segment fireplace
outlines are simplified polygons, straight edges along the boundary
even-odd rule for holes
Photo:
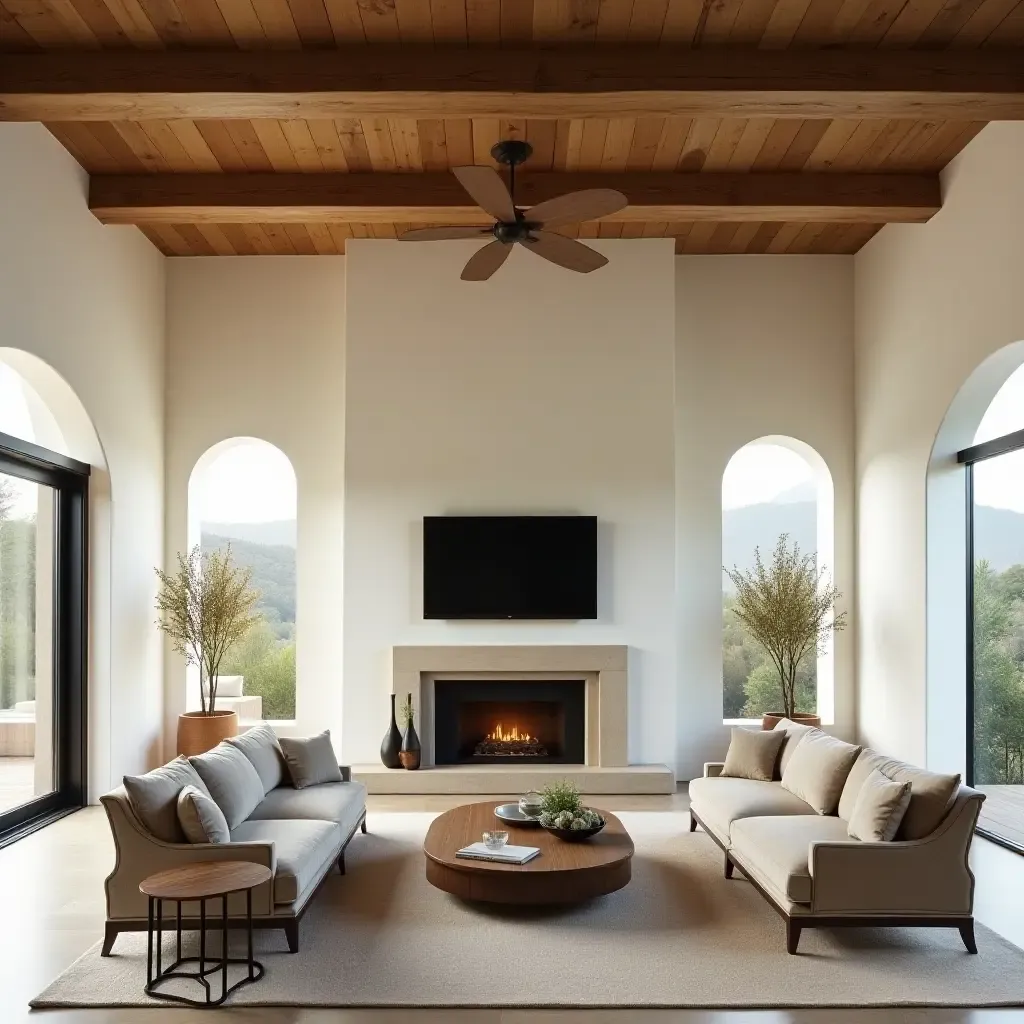
[[[472,764],[585,764],[586,680],[452,680],[434,679],[434,764],[439,765]]]

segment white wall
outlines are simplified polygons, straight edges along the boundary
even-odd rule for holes
[[[591,277],[569,277],[518,251],[493,281],[480,287],[457,280],[465,248],[357,242],[348,257],[172,259],[168,261],[167,558],[186,546],[186,492],[190,471],[205,449],[229,436],[248,435],[270,440],[292,459],[298,477],[298,732],[331,727],[346,761],[373,760],[385,727],[390,647],[404,643],[623,642],[634,648],[630,751],[633,760],[669,762],[686,778],[725,750],[721,688],[721,476],[728,459],[744,442],[769,433],[787,434],[812,445],[828,464],[836,487],[836,581],[852,603],[853,416],[852,375],[852,260],[848,257],[674,257],[666,241],[603,242],[614,264]],[[424,514],[459,512],[584,512],[601,517],[601,618],[576,624],[445,623],[422,620],[419,525]],[[840,636],[836,654],[836,732],[854,732],[852,631]],[[168,753],[184,698],[183,671],[173,656],[169,662],[166,711]]]
[[[856,257],[856,363],[859,548],[859,728],[863,739],[893,754],[937,767],[963,768],[964,718],[964,520],[963,477],[952,459],[957,449],[968,445],[989,400],[1024,354],[1004,347],[1024,339],[1024,176],[1024,123],[992,123],[965,150],[943,173],[944,209],[925,226],[887,226]]]
[[[474,246],[357,242],[350,247],[347,272],[344,755],[357,761],[375,759],[386,726],[390,647],[401,644],[462,643],[623,643],[631,646],[630,756],[635,760],[675,763],[676,717],[674,381],[674,259],[670,240],[601,244],[613,262],[592,276],[573,275],[518,249],[489,283],[467,284],[458,276]],[[599,619],[577,623],[447,623],[422,619],[421,522],[424,514],[581,513],[599,517]]]
[[[259,437],[279,447],[293,463],[298,491],[296,628],[298,685],[295,733],[308,734],[329,727],[340,736],[342,669],[342,624],[345,342],[345,259],[341,257],[211,257],[168,260],[167,474],[167,561],[187,548],[187,492],[190,472],[204,452],[219,441],[238,436]],[[177,714],[185,709],[185,674],[180,658],[169,653],[165,708],[168,757],[173,755]]]
[[[20,356],[20,368],[40,390],[63,400],[69,413],[61,424],[71,453],[98,467],[92,486],[94,516],[90,622],[90,794],[95,797],[126,773],[145,769],[159,759],[162,680],[161,643],[153,625],[154,567],[161,562],[163,527],[163,369],[164,285],[162,257],[135,228],[105,228],[87,211],[87,175],[41,125],[0,123],[0,347],[32,353],[60,375],[82,404],[96,431],[71,409],[70,391],[27,358]]]
[[[787,435],[809,444],[825,461],[833,479],[835,500],[834,566],[827,567],[845,598],[840,607],[852,608],[854,599],[853,450],[852,258],[841,256],[683,256],[676,259],[677,379],[678,580],[677,629],[680,647],[678,761],[686,777],[699,773],[702,761],[721,758],[729,740],[722,724],[721,645],[722,621],[722,475],[731,456],[747,442],[766,435]],[[835,734],[849,736],[854,732],[854,618],[850,629],[837,635],[835,652]]]

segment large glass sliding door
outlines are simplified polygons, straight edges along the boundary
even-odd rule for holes
[[[85,798],[85,634],[86,524],[88,467],[56,453],[0,433],[0,844],[57,815],[83,805]]]

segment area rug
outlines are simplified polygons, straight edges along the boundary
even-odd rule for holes
[[[572,909],[533,911],[470,906],[428,885],[420,846],[433,814],[371,814],[369,836],[356,836],[347,855],[348,875],[331,875],[302,921],[301,952],[290,956],[278,931],[257,938],[258,956],[266,967],[266,978],[235,993],[232,1004],[307,1007],[688,1007],[703,1008],[1024,1005],[1024,952],[982,926],[978,931],[979,956],[967,955],[955,930],[805,930],[797,957],[786,954],[783,922],[745,880],[723,878],[721,852],[703,832],[689,833],[686,814],[641,812],[620,815],[636,844],[632,881],[625,889]],[[97,943],[32,1002],[35,1007],[165,1006],[143,995],[146,967],[144,934],[120,936],[112,958],[100,958]]]

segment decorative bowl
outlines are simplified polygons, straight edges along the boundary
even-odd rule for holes
[[[490,830],[482,832],[482,840],[487,849],[492,850],[499,850],[507,844],[509,837],[509,832],[502,830]]]
[[[591,828],[578,830],[559,828],[551,826],[540,825],[544,830],[550,834],[566,842],[581,842],[587,840],[602,831],[606,824],[603,819],[600,824]]]
[[[536,817],[524,815],[517,803],[507,803],[495,807],[495,817],[504,823],[523,828],[539,827],[539,823]]]

